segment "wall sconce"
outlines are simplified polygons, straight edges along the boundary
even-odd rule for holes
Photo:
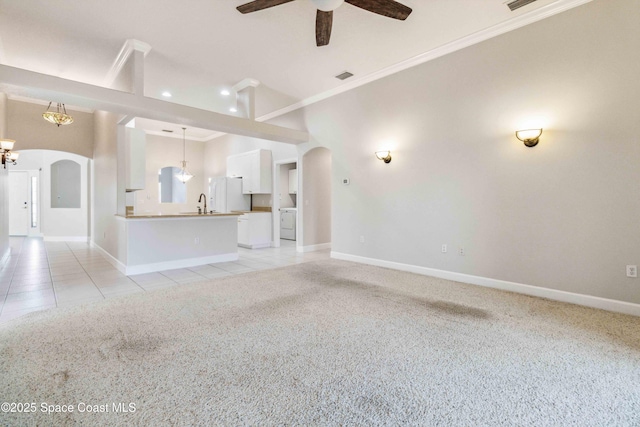
[[[392,159],[390,152],[391,151],[378,151],[374,153],[379,160],[383,160],[386,163],[390,163]]]
[[[525,146],[530,147],[537,145],[539,141],[539,137],[541,136],[543,129],[527,129],[525,130],[519,130],[515,132],[516,136],[519,140],[524,142]]]
[[[11,151],[13,149],[15,142],[14,140],[4,139],[0,139],[0,152],[2,165],[6,170],[6,164],[9,163],[15,165],[17,164],[16,160],[19,158],[19,153]]]

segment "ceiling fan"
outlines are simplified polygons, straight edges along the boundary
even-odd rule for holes
[[[317,46],[323,46],[328,45],[331,33],[333,15],[333,11],[345,2],[368,11],[381,15],[400,20],[405,20],[413,10],[404,5],[393,0],[310,0],[317,6],[316,23],[316,42]],[[294,0],[255,0],[237,7],[238,11],[244,14],[261,10],[287,3]]]

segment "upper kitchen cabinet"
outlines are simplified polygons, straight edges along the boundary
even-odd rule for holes
[[[145,188],[146,158],[146,136],[143,130],[132,128],[125,128],[125,154],[126,176],[126,191],[130,191],[141,190]]]
[[[232,177],[242,177],[242,188],[244,194],[271,194],[272,190],[272,154],[270,150],[264,150],[260,149],[227,157],[227,176]]]
[[[297,194],[298,188],[298,178],[297,169],[290,169],[288,173],[289,193],[290,194]]]

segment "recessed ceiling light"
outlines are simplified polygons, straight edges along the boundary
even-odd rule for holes
[[[173,95],[170,92],[166,91],[165,90],[162,94],[162,96],[166,97],[170,97]]]
[[[228,96],[230,95],[230,91],[225,89],[220,92],[222,96]]]
[[[228,110],[233,113],[237,112],[237,108],[233,107],[232,107]]]

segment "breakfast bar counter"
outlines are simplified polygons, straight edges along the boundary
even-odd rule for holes
[[[238,231],[237,220],[241,213],[211,213],[207,214],[186,213],[182,214],[162,214],[116,215],[118,226],[118,232],[121,236],[120,242],[124,242],[124,247],[119,248],[119,259],[117,267],[127,275],[138,274],[171,269],[183,268],[219,262],[233,261],[238,259]]]

